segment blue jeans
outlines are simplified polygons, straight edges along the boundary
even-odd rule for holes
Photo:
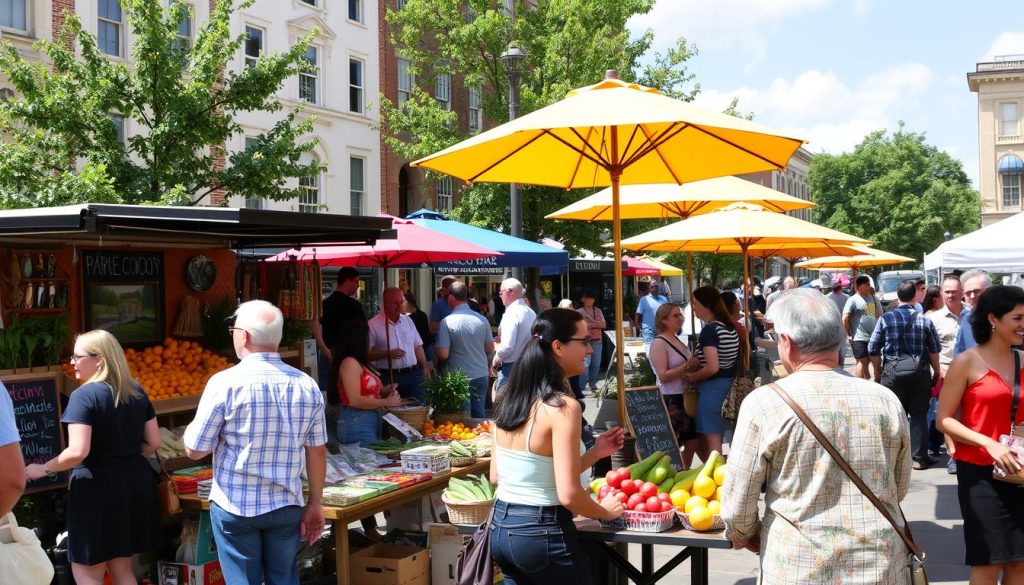
[[[483,377],[470,379],[471,393],[471,397],[467,407],[471,417],[476,418],[485,418],[485,409],[489,378],[487,375]]]
[[[501,568],[506,585],[588,585],[592,582],[586,566],[586,558],[580,546],[571,511],[561,506],[534,506],[510,504],[498,499],[495,503],[490,541],[492,558]]]
[[[698,407],[696,419],[696,431],[700,434],[707,434],[724,435],[726,427],[721,411],[723,404],[734,379],[731,375],[730,377],[713,377],[698,382]]]
[[[299,585],[299,580],[295,560],[300,541],[299,529],[302,512],[301,506],[287,506],[253,517],[238,516],[227,512],[211,501],[210,508],[213,533],[218,550],[218,556],[225,583],[256,585]]]
[[[601,341],[591,341],[590,343],[593,353],[585,358],[583,370],[580,375],[580,385],[582,390],[586,389],[588,384],[592,391],[596,391],[598,383],[600,380],[600,368],[602,357],[602,349],[603,345]]]
[[[412,370],[394,376],[393,382],[398,385],[398,393],[403,398],[414,398],[421,404],[425,404],[425,391],[423,371],[415,366]],[[386,385],[392,383],[388,372],[384,370],[381,376],[382,383]]]
[[[496,385],[499,391],[507,383],[513,369],[515,362],[509,362],[507,363],[502,363],[499,369],[497,377]]]
[[[359,443],[362,447],[378,439],[380,435],[381,417],[376,409],[358,409],[343,405],[338,421],[337,428],[338,439],[341,444]]]
[[[331,367],[331,362],[318,348],[317,355],[317,363],[318,385],[321,391],[326,392],[337,392],[337,390],[329,388],[330,371]]]

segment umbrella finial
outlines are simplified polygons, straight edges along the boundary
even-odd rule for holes
[[[617,71],[618,70],[611,69],[607,69],[605,75],[605,79],[619,79],[619,75]]]

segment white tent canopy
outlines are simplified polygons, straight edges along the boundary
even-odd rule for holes
[[[933,252],[925,255],[924,266],[926,270],[945,269],[970,269],[975,268],[998,272],[1024,272],[1024,247],[1021,243],[1020,237],[1024,230],[1024,213],[1019,213],[999,222],[943,243]]]

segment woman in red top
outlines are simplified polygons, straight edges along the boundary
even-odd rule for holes
[[[343,444],[358,443],[364,447],[379,438],[381,420],[377,408],[399,406],[402,400],[395,390],[396,384],[384,386],[367,359],[369,330],[366,320],[356,319],[343,323],[335,346],[332,351],[333,365],[331,372],[330,387],[338,391],[331,402],[342,404],[337,426],[338,441]]]
[[[1024,341],[1024,290],[1014,286],[992,286],[982,294],[970,316],[970,325],[978,346],[958,355],[948,370],[938,402],[936,427],[952,438],[955,445],[954,458],[957,462],[958,495],[964,521],[966,564],[972,565],[970,584],[995,584],[1003,572],[1003,583],[1017,583],[1024,579],[1024,498],[1018,486],[992,479],[994,467],[1011,474],[1022,470],[1022,461],[999,441],[1000,435],[1011,433],[1011,426],[1024,423],[1024,408],[1014,407],[1019,401],[1020,368],[1024,361],[1013,347]]]

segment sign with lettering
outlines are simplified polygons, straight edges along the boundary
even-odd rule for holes
[[[83,250],[83,273],[86,280],[101,281],[162,281],[164,272],[163,252],[116,251],[99,250]]]
[[[675,434],[662,396],[657,386],[625,389],[625,406],[633,434],[636,438],[635,447],[640,459],[645,458],[656,451],[661,451],[671,457],[673,466],[678,471],[683,469],[681,456]]]
[[[57,373],[40,373],[38,374],[19,374],[8,376],[2,380],[13,402],[16,423],[19,431],[21,448],[26,464],[47,462],[60,453],[64,447],[64,440],[60,425],[60,395],[58,391]],[[65,486],[67,481],[67,472],[62,472],[29,482],[25,492],[59,488]]]

